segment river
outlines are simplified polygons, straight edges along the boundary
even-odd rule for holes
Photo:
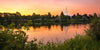
[[[63,27],[59,25],[51,25],[50,27],[46,26],[35,27],[35,28],[32,26],[29,27],[30,30],[27,31],[23,29],[23,31],[25,31],[28,36],[28,41],[30,41],[34,39],[35,37],[37,40],[38,41],[42,41],[43,43],[52,42],[59,42],[59,41],[63,42],[68,39],[74,38],[77,34],[82,35],[86,35],[85,31],[83,31],[89,28],[89,26],[87,23],[86,25],[80,24],[76,25],[78,24],[74,25],[64,26]]]

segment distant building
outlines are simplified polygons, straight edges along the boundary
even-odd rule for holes
[[[64,14],[66,16],[68,16],[72,17],[72,15],[69,15],[68,12],[67,7],[66,10]]]
[[[65,16],[69,15],[66,7],[66,10],[64,14]]]

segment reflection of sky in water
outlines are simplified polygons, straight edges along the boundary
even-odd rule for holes
[[[29,35],[28,38],[29,36],[28,41],[33,40],[33,38],[36,38],[39,42],[41,40],[45,43],[49,41],[57,42],[58,41],[62,41],[62,42],[67,39],[73,38],[77,35],[75,34],[85,35],[85,34],[84,30],[88,28],[90,26],[86,25],[73,25],[65,26],[61,27],[60,25],[56,26],[57,25],[52,25],[50,29],[49,30],[47,26],[42,26],[38,28],[36,28],[34,29],[31,25],[30,30],[24,32],[28,33],[26,34]]]

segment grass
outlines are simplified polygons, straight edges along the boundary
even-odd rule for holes
[[[49,42],[46,44],[42,44],[44,43],[40,42],[37,44],[33,42],[34,46],[34,47],[31,48],[27,47],[25,47],[29,49],[27,50],[31,49],[36,50],[100,50],[100,42],[98,41],[96,41],[92,40],[92,38],[88,36],[79,36],[79,35],[74,38],[76,39],[72,39],[64,41],[64,43],[59,43],[61,42],[57,43]],[[32,43],[31,42],[31,44],[32,44]]]

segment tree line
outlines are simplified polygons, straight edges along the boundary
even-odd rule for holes
[[[98,17],[96,13],[93,14],[95,15],[86,15],[88,14],[80,15],[78,12],[75,16],[75,14],[71,16],[67,15],[64,15],[64,13],[62,11],[60,16],[57,15],[55,17],[54,15],[52,16],[50,12],[46,15],[38,15],[34,13],[31,15],[25,16],[24,14],[23,16],[18,12],[14,13],[0,13],[0,24],[3,25],[7,25],[12,23],[12,22],[16,24],[17,25],[22,25],[29,20],[31,20],[34,26],[35,25],[43,25],[56,24],[66,25],[69,24],[85,24],[90,23],[91,20]]]

